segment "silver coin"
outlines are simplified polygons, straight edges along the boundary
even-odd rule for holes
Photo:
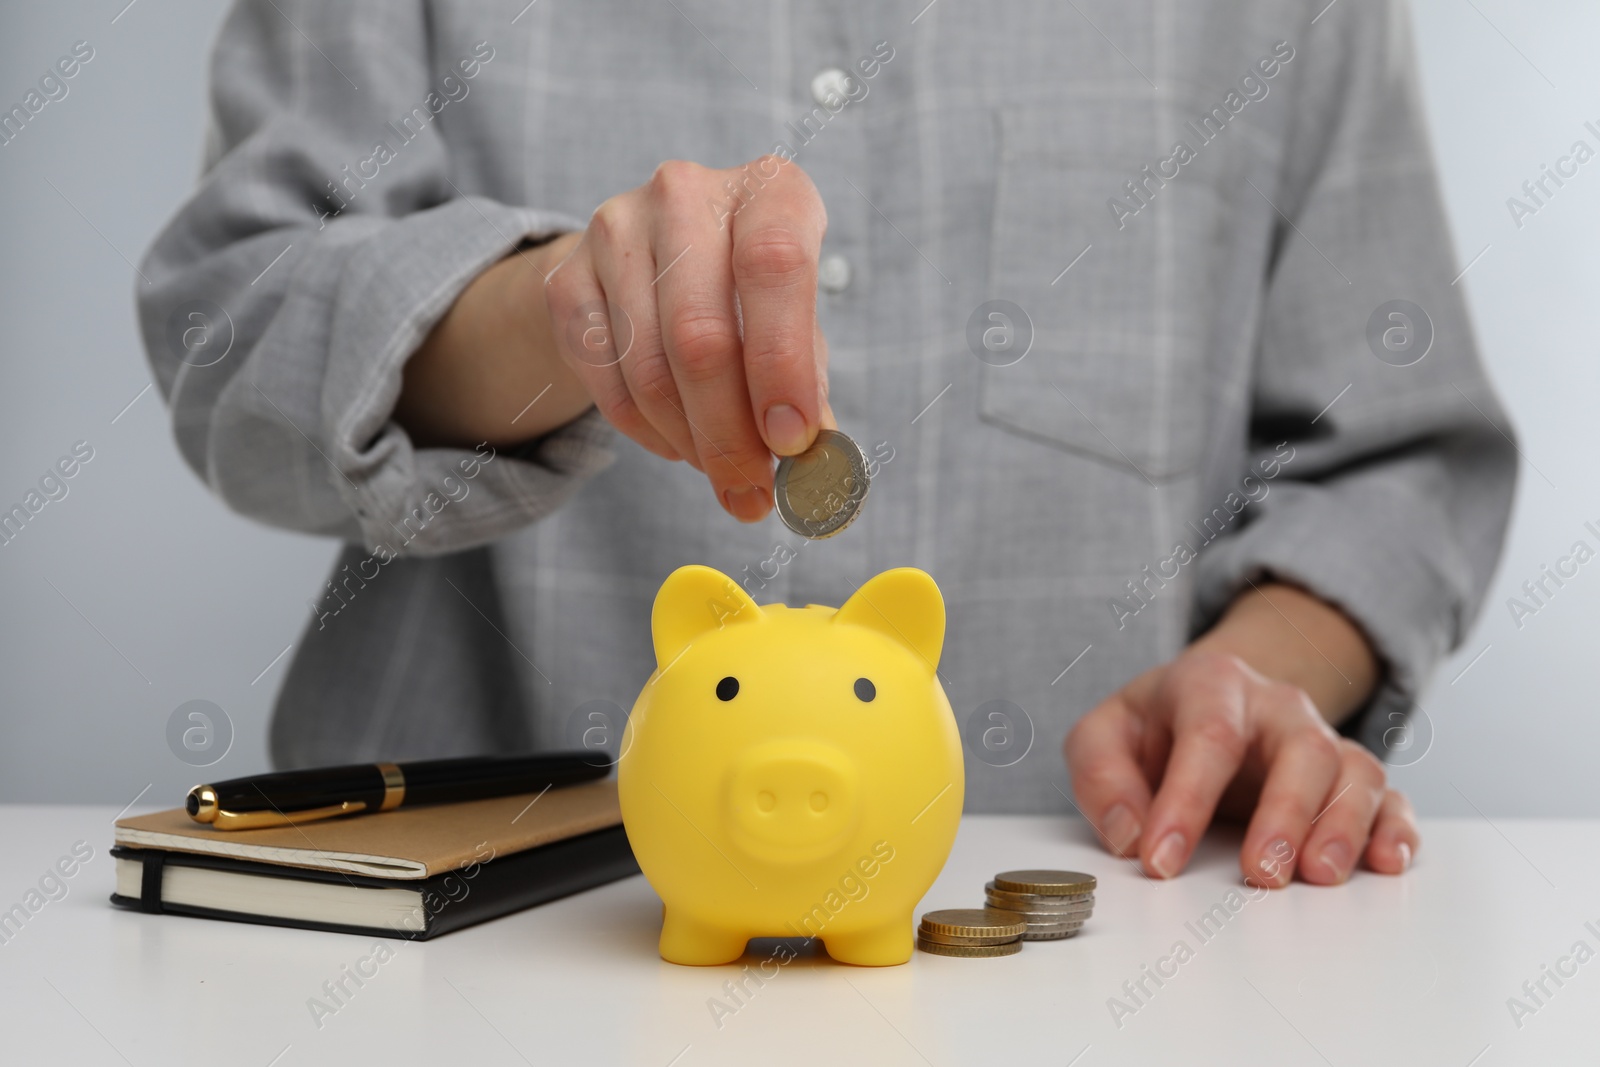
[[[1036,941],[1065,939],[1076,936],[1080,929],[1075,927],[1064,931],[1056,932],[1035,932],[1031,930],[1022,936],[1021,941]]]
[[[1062,896],[1028,895],[1009,893],[985,886],[986,896],[995,899],[1004,900],[1019,907],[1043,906],[1056,907],[1079,906],[1091,906],[1095,899],[1093,893],[1068,897]]]
[[[997,899],[1003,899],[1012,904],[1023,905],[1037,903],[1053,905],[1086,902],[1093,902],[1095,892],[1091,891],[1068,894],[1046,894],[1009,891],[998,887],[993,880],[985,884],[985,893]]]
[[[992,894],[986,894],[986,902],[988,906],[1025,914],[1037,913],[1056,914],[1070,914],[1087,913],[1093,910],[1093,901],[1083,901],[1064,904],[1031,902],[1021,903]]]
[[[991,906],[1007,910],[1020,911],[1043,910],[1052,911],[1093,909],[1094,904],[1092,900],[1068,902],[1020,902],[991,893],[985,895]]]
[[[1012,908],[1015,913],[1022,916],[1028,923],[1063,923],[1071,921],[1082,921],[1090,917],[1093,913],[1087,910],[1065,911],[1025,910]]]
[[[774,498],[779,517],[789,529],[810,539],[819,540],[836,535],[855,519],[868,492],[870,483],[866,457],[857,443],[841,431],[822,429],[809,449],[795,456],[785,457],[779,462],[775,475]]]

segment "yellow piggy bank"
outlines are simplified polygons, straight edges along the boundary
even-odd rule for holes
[[[618,782],[626,833],[642,870],[665,904],[659,954],[674,963],[712,966],[740,958],[750,937],[819,937],[832,958],[858,965],[904,964],[913,952],[913,911],[946,861],[957,831],[965,789],[959,731],[936,674],[946,625],[942,596],[928,574],[912,568],[893,569],[866,582],[842,607],[758,605],[732,580],[711,568],[687,565],[668,577],[654,603],[652,629],[657,665],[632,711]]]

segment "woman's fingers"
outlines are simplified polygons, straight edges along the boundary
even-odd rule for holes
[[[1113,697],[1081,718],[1070,731],[1064,744],[1065,755],[1080,810],[1096,831],[1105,847],[1116,855],[1130,856],[1136,853],[1150,801],[1150,787],[1140,769],[1137,752],[1139,737],[1136,721],[1128,715],[1119,697]]]
[[[835,425],[826,390],[827,349],[816,320],[817,261],[827,216],[815,188],[797,165],[768,155],[738,169],[714,170],[680,160],[663,163],[646,185],[610,199],[596,211],[576,251],[549,277],[545,290],[560,351],[604,416],[628,436],[660,456],[684,459],[705,472],[722,507],[746,523],[761,520],[772,508],[773,455],[793,455],[811,444],[819,427]]]
[[[611,358],[626,385],[630,399],[655,429],[682,456],[695,457],[694,441],[680,413],[681,405],[663,347],[656,293],[651,285],[655,270],[651,246],[649,213],[637,197],[626,196],[607,201],[593,214],[586,238],[594,268],[606,298],[606,310],[613,319],[607,346],[591,355],[597,364]]]
[[[1405,796],[1396,790],[1387,788],[1379,808],[1365,855],[1367,866],[1375,872],[1387,874],[1402,874],[1409,868],[1420,844],[1420,836],[1411,804]]]
[[[1246,879],[1253,884],[1280,888],[1291,880],[1313,823],[1336,784],[1341,765],[1340,746],[1337,736],[1320,721],[1304,693],[1294,687],[1273,685],[1259,694],[1257,699],[1272,706],[1266,713],[1282,725],[1270,728],[1263,749],[1269,765],[1238,859]]]
[[[606,292],[596,272],[593,257],[592,233],[587,233],[572,254],[549,273],[544,286],[559,354],[580,381],[602,415],[617,429],[649,451],[668,459],[693,458],[694,452],[682,453],[657,429],[636,402],[619,366],[625,353],[630,354],[628,329],[620,340]]]
[[[732,515],[749,523],[765,517],[772,503],[772,458],[751,413],[738,316],[734,301],[733,236],[706,205],[711,190],[725,175],[690,163],[674,162],[660,166],[647,189],[651,207],[650,241],[656,276],[647,282],[659,314],[662,346],[676,396],[672,403],[678,418],[687,428],[717,498]],[[652,380],[648,387],[660,389],[662,384]]]
[[[819,426],[825,429],[838,429],[838,425],[829,400],[828,376],[829,348],[819,322],[813,329],[813,346],[816,353],[819,393],[820,397]]]
[[[1172,724],[1172,748],[1161,783],[1151,804],[1140,850],[1146,871],[1155,877],[1170,878],[1181,872],[1213,816],[1223,793],[1238,772],[1258,729],[1251,719],[1247,689],[1255,674],[1232,656],[1195,655],[1167,672],[1153,697],[1153,715]]]
[[[1303,689],[1266,678],[1237,657],[1219,651],[1192,648],[1167,665],[1144,673],[1082,718],[1068,734],[1064,752],[1081,809],[1112,851],[1130,852],[1134,839],[1147,874],[1165,879],[1181,872],[1224,798],[1253,808],[1238,862],[1249,885],[1286,886],[1295,875],[1315,885],[1344,883],[1362,858],[1374,872],[1397,874],[1407,869],[1420,842],[1414,815],[1405,797],[1387,786],[1384,766],[1356,742],[1335,735]]]
[[[1338,781],[1328,797],[1308,836],[1298,867],[1301,878],[1318,885],[1338,885],[1347,879],[1365,850],[1385,795],[1385,774],[1382,764],[1369,752],[1352,741],[1341,739]]]
[[[818,429],[822,395],[814,339],[818,260],[827,218],[814,186],[799,168],[774,156],[763,156],[744,170],[763,182],[732,219],[733,243],[731,261],[743,319],[743,358],[749,394],[747,404],[768,449],[779,455],[794,455],[809,446]]]

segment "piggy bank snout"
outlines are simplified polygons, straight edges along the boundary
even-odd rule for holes
[[[821,744],[797,741],[768,743],[751,749],[735,762],[728,780],[727,808],[734,838],[746,851],[772,862],[803,862],[815,859],[839,847],[859,826],[861,814],[857,796],[857,774],[853,761],[840,750]]]

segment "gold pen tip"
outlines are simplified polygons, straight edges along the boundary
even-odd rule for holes
[[[190,817],[196,821],[204,823],[212,823],[217,819],[218,803],[215,791],[208,785],[198,785],[190,790],[186,798],[185,808]]]

